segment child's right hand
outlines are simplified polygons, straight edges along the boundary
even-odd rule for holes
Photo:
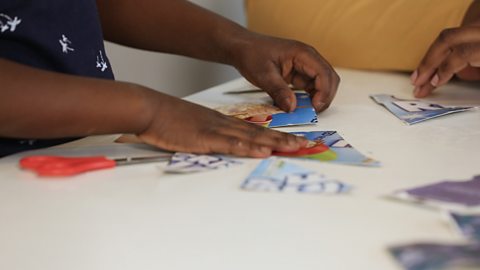
[[[134,84],[74,76],[41,70],[12,62],[7,60],[0,59],[0,80],[3,84],[0,88],[0,137],[11,138],[28,138],[43,139],[81,137],[93,135],[127,133],[136,133],[143,142],[168,150],[196,153],[218,153],[249,157],[265,157],[270,155],[272,151],[295,151],[306,144],[305,139],[254,125],[195,104]]]
[[[156,92],[147,90],[149,118],[148,125],[143,131],[137,134],[142,141],[149,144],[166,150],[196,153],[212,153],[229,154],[237,156],[262,158],[271,155],[272,151],[293,152],[306,145],[307,141],[303,138],[255,125],[220,113],[193,103]]]

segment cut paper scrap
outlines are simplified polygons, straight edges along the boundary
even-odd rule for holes
[[[421,122],[435,118],[450,114],[467,111],[474,109],[473,107],[446,106],[425,101],[414,100],[398,99],[393,96],[384,94],[379,94],[369,96],[377,103],[382,105],[398,118],[408,125],[412,125]]]
[[[241,186],[242,189],[250,191],[277,192],[299,193],[320,194],[341,194],[350,191],[351,187],[346,184],[336,180],[330,179],[325,176],[284,160],[275,157],[271,157],[262,161],[255,169],[245,180]]]
[[[470,180],[464,181],[444,181],[428,185],[398,191],[393,194],[394,198],[410,202],[418,203],[436,208],[452,211],[461,211],[467,209],[480,208],[480,175]]]
[[[369,166],[380,166],[379,162],[367,157],[354,148],[347,142],[335,131],[315,131],[311,132],[293,132],[292,134],[304,137],[310,141],[309,145],[307,147],[296,152],[274,152],[273,155],[294,158],[302,158],[316,160],[326,162],[352,165]]]
[[[176,173],[181,174],[201,172],[210,171],[220,169],[228,168],[237,165],[242,164],[242,162],[221,156],[207,155],[198,155],[186,153],[175,153],[172,157],[169,163],[166,167],[165,172],[168,173]]]
[[[451,269],[480,269],[480,245],[476,244],[468,245],[452,245],[432,243],[417,243],[407,245],[397,246],[389,248],[389,251],[402,267],[407,270],[428,270]]]
[[[464,236],[468,239],[475,241],[480,242],[480,214],[466,214],[450,213],[450,218],[455,228]]]
[[[318,122],[316,113],[311,103],[311,99],[307,93],[295,93],[297,101],[297,107],[293,112],[289,113],[284,112],[278,108],[270,104],[260,103],[242,103],[224,106],[215,109],[226,115],[233,116],[255,124],[267,127],[278,127],[300,125],[311,125]]]

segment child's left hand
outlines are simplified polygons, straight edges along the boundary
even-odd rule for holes
[[[97,2],[102,21],[105,37],[110,41],[137,48],[181,55],[232,65],[249,81],[267,92],[282,110],[290,112],[295,108],[296,104],[295,96],[289,87],[289,83],[298,88],[305,89],[311,96],[313,105],[318,112],[322,111],[328,108],[336,93],[339,82],[339,77],[331,66],[314,48],[298,41],[276,38],[254,33],[235,23],[185,0],[169,1],[143,0],[139,2],[124,0],[103,0]],[[139,24],[143,30],[138,31]],[[182,19],[177,18],[181,13]]]
[[[255,85],[266,91],[274,100],[277,105],[283,110],[289,112],[295,108],[296,104],[295,96],[289,86],[291,83],[295,88],[305,89],[311,96],[314,108],[319,112],[327,109],[335,96],[340,80],[340,78],[332,67],[315,49],[301,42],[271,37],[255,34],[250,32],[241,44],[236,52],[233,65],[240,71],[242,75]]]

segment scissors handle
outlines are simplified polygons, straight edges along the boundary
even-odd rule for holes
[[[87,157],[70,157],[48,156],[31,156],[22,158],[19,163],[21,168],[34,171],[40,176],[69,176],[78,174],[89,171],[103,169],[112,168],[116,166],[116,162],[103,156]]]

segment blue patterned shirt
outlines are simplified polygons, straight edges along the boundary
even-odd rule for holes
[[[0,0],[0,57],[12,61],[41,69],[74,75],[107,79],[114,79],[113,73],[106,55],[103,40],[103,36],[95,0],[66,1],[52,0]],[[48,140],[37,140],[33,138],[18,139],[14,138],[0,138],[0,157],[17,152],[32,149],[50,146],[69,141],[73,138],[67,138]]]

